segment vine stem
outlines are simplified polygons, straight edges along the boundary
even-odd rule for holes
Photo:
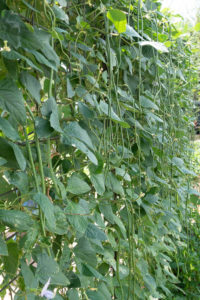
[[[46,194],[46,190],[45,183],[43,167],[42,160],[41,151],[38,138],[36,131],[35,132],[35,137],[36,147],[38,155],[39,166],[41,179],[42,187],[42,191],[45,195]],[[42,230],[44,237],[46,237],[45,226],[45,221],[41,208],[39,208],[39,212],[40,216]],[[26,106],[32,119],[34,123],[34,128],[35,126],[35,119],[33,114],[30,108],[27,103],[27,105]],[[35,170],[35,168],[34,163],[32,158],[33,168],[34,166],[33,170]],[[39,183],[38,186],[37,190],[39,193]],[[48,248],[48,253],[50,253],[49,249]],[[30,144],[28,142],[28,144],[30,148]],[[31,157],[32,156],[32,152],[29,153],[31,153]],[[35,173],[36,175],[36,170]],[[36,177],[37,179],[37,174]],[[29,150],[31,151],[31,149]],[[27,133],[26,134],[27,136]],[[27,137],[28,139],[28,136]]]
[[[39,191],[39,185],[37,176],[35,167],[34,163],[31,149],[28,139],[28,137],[25,127],[23,127],[24,135],[25,135],[26,143],[27,148],[30,162],[33,173],[34,178],[36,186],[36,189],[38,193]]]
[[[49,137],[47,141],[48,151],[48,162],[51,175],[53,183],[54,183],[55,188],[58,195],[60,195],[60,192],[57,184],[55,175],[53,169],[51,155],[51,147],[50,140]]]

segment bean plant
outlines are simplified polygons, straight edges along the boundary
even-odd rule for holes
[[[193,180],[196,175],[191,163],[192,149],[190,143],[193,132],[193,102],[195,87],[198,82],[198,69],[193,60],[194,50],[187,35],[170,21],[170,14],[161,13],[161,3],[156,0],[56,0],[1,0],[0,5],[0,230],[0,272],[1,276],[0,293],[1,300],[8,292],[12,300],[62,299],[75,300],[200,299],[199,221],[197,211],[199,193],[193,187]]]

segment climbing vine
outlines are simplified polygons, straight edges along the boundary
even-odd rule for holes
[[[87,300],[180,299],[199,299],[199,255],[195,250],[199,245],[199,224],[196,207],[199,195],[192,185],[193,179],[196,175],[191,167],[191,151],[190,142],[193,132],[193,98],[195,86],[198,80],[198,71],[192,60],[194,51],[188,41],[188,37],[161,12],[161,3],[156,0],[92,1],[63,0],[51,1],[21,0],[17,1],[3,0],[0,4],[0,222],[0,266],[2,281],[0,286],[2,300],[7,291],[14,300],[61,299],[75,300],[82,299]]]

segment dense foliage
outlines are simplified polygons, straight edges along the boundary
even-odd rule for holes
[[[85,300],[184,299],[200,299],[199,222],[196,209],[199,193],[193,189],[191,184],[194,173],[190,168],[193,103],[194,86],[198,81],[197,69],[191,61],[192,51],[187,36],[174,25],[170,24],[169,18],[161,13],[161,4],[156,0],[100,0],[60,0],[56,1],[22,0],[1,0],[0,5],[0,163],[1,167],[0,180],[0,267],[2,279],[0,293],[1,299],[9,289],[15,300],[34,300],[51,297],[54,289],[55,299]]]

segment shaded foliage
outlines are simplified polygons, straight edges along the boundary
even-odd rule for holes
[[[195,174],[189,167],[191,151],[189,143],[192,130],[192,90],[198,79],[196,71],[190,60],[192,53],[186,39],[160,10],[160,4],[157,0],[135,1],[65,1],[7,1],[0,3],[1,74],[0,79],[0,144],[0,185],[3,194],[12,188],[13,192],[2,196],[0,204],[0,245],[2,281],[1,298],[9,286],[10,279],[15,290],[15,300],[28,299],[33,300],[42,299],[41,290],[50,277],[49,290],[57,289],[55,299],[123,300],[142,299],[199,299],[199,268],[195,261],[199,254],[194,254],[193,273],[191,268],[192,254],[198,243],[199,227],[192,225],[191,219],[197,220],[195,209],[199,194],[191,188],[191,181]],[[16,232],[14,238],[8,239],[10,232]]]

